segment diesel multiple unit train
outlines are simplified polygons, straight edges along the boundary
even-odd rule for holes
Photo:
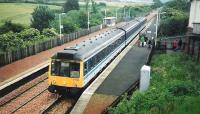
[[[62,51],[57,53],[51,58],[51,62],[49,66],[48,78],[48,82],[49,86],[48,90],[53,93],[65,90],[80,89],[84,88],[97,74],[99,72],[126,46],[129,42],[134,39],[145,26],[146,19],[144,18],[137,18],[139,19],[135,20],[129,22],[125,25],[120,28],[113,29],[97,36],[94,38],[84,41],[77,45],[73,47],[67,48]]]

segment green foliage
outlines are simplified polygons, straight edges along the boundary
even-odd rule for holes
[[[173,0],[168,2],[164,5],[163,10],[167,9],[165,8],[170,8],[182,11],[184,11],[188,12],[190,7],[190,2],[187,0]]]
[[[22,24],[24,26],[25,26],[29,27],[31,23],[32,14],[31,16],[31,14],[34,10],[39,4],[23,3],[1,3],[0,6],[0,26],[2,26],[5,22],[6,20],[10,20],[13,22],[11,23]],[[48,6],[50,9],[55,10],[59,10],[60,13],[61,6],[51,5],[45,5]]]
[[[196,114],[200,113],[200,109],[198,107],[200,104],[200,80],[199,82],[200,76],[200,64],[195,63],[191,58],[184,54],[179,53],[174,55],[169,54],[157,55],[153,56],[152,64],[152,73],[151,75],[152,77],[150,89],[143,93],[138,91],[134,92],[130,98],[125,97],[116,107],[108,109],[110,114],[125,114],[123,113],[130,114]]]
[[[36,38],[36,37],[40,35],[40,31],[34,28],[29,28],[31,29],[26,29],[19,34],[18,36],[25,41],[32,40]]]
[[[102,2],[99,2],[98,6],[101,7],[106,7],[107,6],[106,3]]]
[[[93,0],[92,1],[92,13],[96,13],[95,14],[98,12],[97,7],[97,3]]]
[[[64,8],[64,12],[66,12],[66,13],[72,10],[79,10],[80,9],[79,6],[78,0],[67,0],[63,7]]]
[[[52,12],[48,6],[39,6],[35,8],[33,13],[32,14],[32,18],[31,23],[32,21],[31,27],[35,28],[41,31],[45,28],[49,28],[50,26],[51,21],[55,18],[55,16],[53,12]]]
[[[8,33],[0,35],[0,47],[1,51],[9,51],[14,49],[17,48],[21,47],[22,43],[23,45],[23,40],[18,37],[16,33],[10,32],[8,32]]]
[[[53,37],[57,36],[56,30],[53,28],[50,29],[48,28],[44,29],[43,28],[42,35],[49,37]]]
[[[76,23],[71,23],[71,22],[66,20],[63,24],[64,28],[63,29],[64,33],[70,33],[76,31],[79,27],[78,28],[79,25],[74,24]]]
[[[20,24],[16,24],[11,22],[12,21],[6,21],[5,24],[0,27],[0,34],[6,33],[10,31],[15,32],[20,32],[26,28]]]
[[[54,37],[55,37],[56,34],[54,29],[44,29],[41,35],[40,32],[40,31],[34,28],[29,28],[24,30],[19,33],[8,32],[8,33],[0,35],[0,52],[5,52],[15,50],[19,48],[21,48],[41,42],[46,41]]]
[[[150,13],[148,12],[152,10],[152,7],[148,6],[135,6],[133,7],[129,6],[125,6],[119,9],[118,10],[118,18],[120,16],[122,18],[121,16],[125,17],[124,16],[124,9],[126,14],[125,15],[125,16],[129,16],[129,10],[130,12],[130,17],[135,18],[133,17],[143,16],[147,14],[148,13]],[[116,14],[112,14],[110,15],[114,15]]]
[[[86,28],[87,26],[87,13],[81,10],[72,10],[70,11],[66,14],[61,16],[62,24],[64,28],[63,27],[63,32],[66,33],[74,32],[75,31],[81,28]],[[56,18],[55,18],[54,22],[51,23],[52,27],[57,29],[58,32],[59,30],[59,22],[58,20],[60,19]],[[57,15],[56,17],[58,17]]]
[[[103,15],[100,14],[102,13],[95,13],[97,14],[92,14],[91,17],[93,17],[90,22],[90,26],[96,26],[101,24],[102,23]]]
[[[152,6],[153,9],[161,7],[163,5],[161,1],[159,0],[153,0],[154,4]]]
[[[189,16],[189,9],[190,3],[186,0],[172,0],[174,1],[167,2],[162,9],[162,12],[167,12],[162,16],[161,14],[161,21],[159,29],[159,35],[164,36],[171,36],[178,35],[186,33],[187,29],[188,22]]]
[[[79,17],[79,21],[81,29],[82,28],[86,28],[87,26],[87,13],[83,11],[80,11],[80,13],[78,17]],[[99,19],[101,19],[100,17]],[[95,17],[94,16],[94,18],[95,18]]]

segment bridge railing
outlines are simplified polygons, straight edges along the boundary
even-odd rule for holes
[[[182,36],[174,37],[162,38],[157,42],[157,46],[156,49],[162,51],[162,52],[166,52],[166,50],[184,50],[184,52],[185,52],[189,55],[193,56],[198,62],[200,59],[200,35],[189,35],[187,36]],[[173,47],[174,43],[175,40],[176,42],[176,48]],[[182,41],[181,45],[179,45],[179,41],[181,40]]]

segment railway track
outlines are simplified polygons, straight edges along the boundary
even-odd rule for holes
[[[42,75],[25,84],[14,90],[8,94],[0,98],[0,113],[3,114],[23,113],[27,113],[31,110],[35,109],[39,109],[41,111],[45,110],[60,98],[60,96],[49,93],[47,89],[48,88],[47,81],[47,75],[46,73]],[[38,106],[40,107],[38,108],[36,108],[33,106],[35,101],[36,103],[43,101],[40,99],[47,99],[45,98],[49,98],[47,102],[40,103]]]
[[[14,90],[8,94],[0,98],[0,113],[4,114],[11,113],[17,113],[21,111],[23,109],[25,111],[24,109],[26,109],[25,107],[29,105],[32,102],[37,101],[37,99],[41,99],[42,98],[40,97],[45,95],[47,98],[48,94],[52,99],[51,102],[49,102],[50,105],[58,99],[60,97],[57,95],[53,95],[48,92],[47,87],[48,89],[47,80],[47,74],[45,73],[37,78],[25,84]],[[33,107],[31,106],[32,107],[27,107],[30,109]],[[43,110],[45,110],[44,108]]]
[[[77,100],[78,99],[74,98],[73,98],[66,97],[62,98],[53,104],[48,108],[42,112],[40,113],[43,114],[55,114],[60,113],[58,114],[63,114],[67,113],[68,114],[71,110],[75,104]]]
[[[47,78],[47,73],[44,74],[38,77],[14,90],[8,94],[0,98],[0,114],[11,114],[32,113],[36,113],[49,114],[53,112],[56,113],[68,113],[72,108],[76,102],[79,96],[75,97],[66,96],[62,97],[61,96],[57,94],[53,94],[49,92],[48,93],[47,87],[48,89]]]

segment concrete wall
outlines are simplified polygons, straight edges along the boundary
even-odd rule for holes
[[[190,14],[189,23],[188,27],[193,28],[193,24],[191,23],[200,23],[200,0],[193,0],[191,1]]]

